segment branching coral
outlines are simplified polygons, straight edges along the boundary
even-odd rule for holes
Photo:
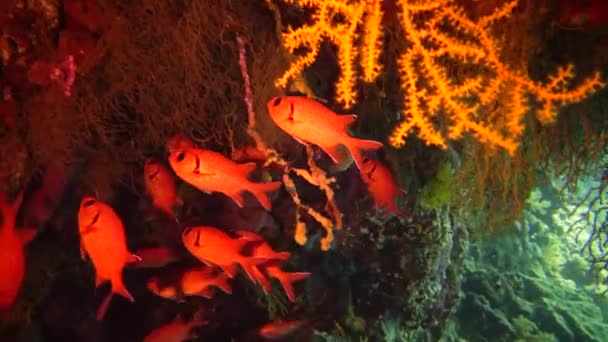
[[[325,39],[334,44],[338,50],[338,62],[340,66],[341,74],[336,86],[336,96],[338,102],[349,108],[356,103],[356,93],[355,88],[356,80],[355,61],[359,54],[360,48],[356,46],[361,24],[365,15],[364,40],[361,50],[360,63],[363,70],[364,80],[369,82],[374,80],[378,75],[380,68],[377,60],[380,53],[380,40],[381,34],[380,23],[382,16],[382,12],[379,0],[353,2],[341,0],[284,0],[290,3],[305,7],[313,8],[313,24],[290,30],[283,37],[284,45],[291,54],[297,49],[304,47],[309,50],[305,55],[297,59],[276,83],[279,87],[285,87],[288,81],[294,78],[306,67],[311,65],[318,56],[321,42]],[[343,18],[347,22],[339,22]]]
[[[421,1],[399,0],[400,24],[405,34],[407,47],[398,60],[404,98],[404,118],[389,138],[390,145],[402,147],[407,136],[415,130],[425,143],[446,149],[448,139],[457,139],[470,132],[479,142],[504,149],[513,155],[519,145],[524,128],[523,118],[531,109],[530,99],[534,98],[541,105],[535,116],[542,123],[552,122],[557,114],[557,107],[582,100],[604,85],[597,73],[573,88],[568,84],[574,77],[572,65],[560,68],[544,83],[535,81],[523,72],[510,66],[501,59],[500,42],[492,34],[492,25],[509,16],[517,4],[517,0],[507,2],[489,14],[472,20],[452,0]],[[322,40],[327,39],[338,47],[338,59],[341,75],[336,86],[336,100],[346,108],[351,107],[356,101],[354,86],[355,74],[355,59],[359,54],[364,81],[374,81],[380,68],[377,61],[380,52],[381,22],[382,12],[378,1],[346,1],[286,0],[284,1],[313,9],[313,24],[288,31],[284,36],[284,46],[291,52],[305,46],[309,51],[293,63],[286,73],[276,83],[284,87],[288,80],[314,62]],[[458,80],[449,75],[448,68],[454,62],[460,65],[472,65],[475,71]],[[346,18],[346,23],[336,23],[338,15]],[[354,44],[360,37],[361,47]],[[362,22],[363,30],[357,29]]]

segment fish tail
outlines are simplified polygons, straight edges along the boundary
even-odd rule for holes
[[[271,200],[267,193],[275,191],[280,188],[282,182],[271,182],[267,183],[251,183],[250,191],[257,199],[263,207],[267,210],[271,210]]]
[[[232,294],[232,287],[229,281],[230,277],[227,274],[223,273],[219,275],[218,276],[216,286],[224,292],[228,294]]]
[[[294,273],[283,273],[277,277],[281,284],[288,298],[291,302],[295,302],[296,298],[295,293],[293,287],[293,283],[297,281],[305,279],[312,274],[308,272],[296,272]]]
[[[363,169],[362,168],[363,160],[363,151],[367,151],[370,150],[374,151],[379,149],[383,147],[383,144],[377,141],[369,140],[358,139],[352,138],[348,144],[348,148],[351,154],[353,160],[359,170]]]

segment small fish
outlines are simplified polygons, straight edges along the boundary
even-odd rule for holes
[[[356,119],[356,115],[338,115],[328,108],[316,101],[305,97],[293,96],[273,97],[267,104],[268,111],[273,121],[282,129],[302,144],[310,143],[318,146],[324,151],[338,164],[346,164],[343,160],[347,158],[340,146],[346,147],[359,171],[362,166],[363,150],[379,150],[383,145],[379,142],[354,138],[347,133],[347,129]]]
[[[293,333],[303,326],[307,322],[304,320],[296,320],[292,321],[284,321],[274,322],[268,323],[262,326],[259,330],[259,335],[267,339],[280,339],[284,338]]]
[[[213,297],[212,287],[216,287],[229,294],[232,294],[232,287],[228,282],[229,278],[226,273],[217,273],[213,267],[197,267],[186,269],[177,269],[176,274],[164,274],[160,277],[154,277],[149,279],[147,286],[150,291],[159,296],[168,299],[179,301],[183,301],[184,297],[189,296],[201,296],[209,299]]]
[[[130,264],[128,265],[134,268],[159,268],[167,265],[176,261],[180,259],[179,253],[176,253],[174,249],[167,247],[147,247],[136,250],[134,254],[139,256],[142,260],[138,263]]]
[[[248,179],[248,175],[255,169],[255,163],[249,163],[239,164],[225,157],[219,153],[213,151],[201,149],[189,149],[174,152],[170,155],[169,160],[172,167],[175,172],[180,178],[204,192],[220,192],[230,197],[241,209],[244,205],[243,191],[247,191],[252,193],[266,210],[271,210],[271,201],[267,193],[277,190],[281,186],[281,182],[259,183],[253,182]]]
[[[176,191],[175,181],[170,171],[160,163],[154,160],[149,160],[145,162],[144,171],[144,180],[146,189],[152,200],[153,206],[161,210],[171,217],[175,218],[174,208],[183,204],[177,196]]]
[[[154,329],[142,340],[145,342],[182,342],[197,337],[195,333],[192,331],[194,327],[206,324],[207,322],[201,319],[198,313],[190,322],[186,322],[181,316],[177,317],[174,321]]]
[[[14,303],[22,283],[26,266],[23,248],[34,236],[35,230],[22,228],[16,229],[15,225],[16,221],[16,217],[23,198],[23,194],[21,191],[15,200],[11,204],[4,194],[0,194],[0,212],[1,216],[0,235],[0,311],[6,312],[11,308]]]
[[[259,266],[253,265],[247,266],[251,268],[245,272],[255,275],[254,276],[267,295],[271,289],[271,285],[264,273],[273,278],[279,280],[288,298],[291,302],[295,302],[296,298],[292,283],[309,277],[312,274],[308,272],[297,272],[291,273],[282,271],[279,266],[278,262],[287,260],[291,254],[287,252],[275,252],[270,245],[264,241],[262,237],[253,232],[245,230],[237,230],[235,233],[245,240],[257,243],[252,246],[252,256],[255,257],[267,258],[269,262]]]
[[[404,214],[397,206],[395,202],[397,196],[405,194],[405,191],[399,188],[389,168],[381,162],[377,160],[367,158],[363,158],[363,166],[361,174],[361,178],[366,185],[375,202],[375,206],[377,211],[385,210],[398,216],[403,216]]]
[[[232,279],[237,273],[236,264],[240,264],[247,274],[250,279],[255,282],[255,275],[249,273],[250,267],[266,262],[267,258],[245,256],[241,253],[245,246],[251,242],[245,239],[233,238],[226,233],[217,228],[208,226],[200,226],[196,227],[188,227],[182,233],[182,240],[187,250],[205,264],[210,265],[217,265]]]
[[[140,261],[140,257],[129,252],[127,248],[123,223],[111,206],[92,197],[86,196],[82,199],[78,215],[78,220],[81,243],[81,255],[84,259],[87,254],[95,268],[96,274],[95,287],[99,287],[105,281],[111,281],[111,291],[101,304],[97,314],[97,319],[102,320],[113,294],[119,294],[134,303],[133,297],[126,288],[122,279],[122,273],[124,266],[128,263]]]

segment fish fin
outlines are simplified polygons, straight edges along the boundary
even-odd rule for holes
[[[226,194],[240,207],[238,208],[243,208],[244,206],[244,200],[243,193],[241,192],[237,192],[230,194]]]
[[[288,298],[291,302],[295,302],[296,298],[295,293],[293,287],[293,282],[294,282],[308,278],[312,274],[308,272],[303,272],[289,273],[283,272],[276,277],[280,282]]]
[[[117,278],[119,279],[117,280],[112,281],[112,292],[114,293],[122,296],[128,300],[133,303],[134,299],[125,286],[121,278]]]
[[[269,211],[272,206],[270,198],[267,193],[275,191],[281,187],[282,182],[271,182],[267,183],[251,183],[249,190],[257,199],[264,208]]]
[[[297,137],[293,136],[292,137],[292,138],[302,145],[306,146],[310,145],[308,143],[301,139]]]
[[[351,154],[353,160],[358,169],[362,171],[363,161],[363,156],[362,151],[371,150],[377,150],[383,147],[383,144],[379,142],[371,140],[365,140],[352,138],[348,143],[347,147]]]
[[[344,145],[340,144],[336,144],[336,145],[328,147],[327,146],[321,147],[324,152],[329,155],[332,160],[338,165],[333,167],[338,171],[343,171],[347,169],[351,165],[353,160],[349,151]]]
[[[239,168],[243,173],[246,177],[248,175],[255,170],[256,166],[257,165],[253,162],[249,162],[247,163],[237,164]]]
[[[102,320],[106,313],[109,307],[109,305],[113,296],[113,292],[109,292],[106,296],[102,301],[96,313],[96,320],[100,321],[101,320]]]
[[[256,276],[255,271],[256,273],[257,266],[270,260],[269,258],[265,257],[243,257],[241,261],[239,262],[241,266],[249,278],[253,283],[256,283]]]
[[[219,288],[224,292],[228,294],[232,294],[232,287],[229,281],[230,278],[225,274],[219,274],[215,286]]]
[[[347,115],[336,115],[336,123],[340,129],[346,131],[347,128],[354,123],[357,119],[357,115],[351,114]]]
[[[24,246],[28,244],[30,241],[34,239],[37,233],[37,229],[33,228],[20,228],[16,230],[19,237],[21,241]]]
[[[106,281],[106,279],[103,279],[96,274],[95,284],[95,288],[98,288],[102,283]]]
[[[81,239],[80,244],[80,255],[82,260],[85,261],[86,261],[87,257],[87,253]]]
[[[253,269],[253,273],[258,283],[259,283],[263,290],[265,294],[269,293],[271,289],[271,284],[267,277],[262,273],[258,267],[254,266]]]
[[[254,265],[250,264],[246,261],[241,263],[241,266],[250,280],[255,284],[259,281],[258,280],[257,273],[259,273],[259,269]]]
[[[233,278],[236,274],[237,273],[237,269],[235,264],[230,264],[228,265],[218,265],[226,274],[229,278]]]
[[[288,252],[278,252],[275,257],[279,260],[285,260],[289,259],[290,255],[290,253]]]
[[[201,296],[208,299],[212,299],[213,297],[213,292],[211,288],[207,287],[197,293],[197,295]]]
[[[129,254],[127,257],[127,263],[137,263],[142,261],[143,259],[139,256],[135,254]]]

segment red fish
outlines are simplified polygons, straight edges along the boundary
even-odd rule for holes
[[[22,283],[25,271],[25,259],[23,249],[24,245],[34,237],[32,229],[16,229],[15,223],[18,210],[22,202],[23,194],[21,191],[13,203],[10,203],[4,194],[0,194],[0,212],[1,216],[0,237],[0,311],[8,311],[14,303]]]
[[[243,192],[247,191],[252,193],[267,211],[271,209],[271,202],[267,193],[277,190],[281,186],[281,182],[259,183],[253,182],[248,179],[248,175],[255,169],[255,163],[249,163],[239,164],[225,157],[219,153],[213,151],[201,149],[189,149],[174,152],[170,155],[169,160],[172,167],[175,172],[180,178],[204,192],[220,192],[230,197],[240,207],[244,206]]]
[[[231,278],[235,276],[237,271],[236,264],[240,264],[247,274],[250,279],[255,282],[255,275],[248,273],[252,266],[258,265],[269,260],[266,258],[245,256],[241,253],[244,247],[251,242],[245,239],[233,238],[226,233],[217,228],[208,226],[199,226],[197,227],[188,227],[182,233],[182,240],[187,250],[205,264],[210,265],[218,265]]]
[[[264,274],[265,273],[269,276],[278,280],[281,284],[288,298],[291,302],[295,302],[296,298],[292,283],[307,278],[312,274],[308,272],[297,272],[291,273],[282,271],[277,263],[289,259],[290,253],[286,252],[275,252],[270,245],[264,241],[262,237],[253,232],[245,230],[239,230],[235,233],[247,241],[256,242],[253,246],[252,251],[252,256],[255,257],[267,258],[269,262],[259,266],[253,265],[249,266],[251,270],[245,270],[254,276],[267,295],[271,289],[271,285]]]
[[[259,335],[267,339],[282,339],[293,333],[304,325],[307,322],[303,320],[295,320],[293,321],[272,322],[264,325],[259,329]]]
[[[375,202],[376,210],[385,210],[398,216],[403,216],[403,211],[399,210],[395,202],[397,196],[405,194],[405,191],[399,188],[391,172],[386,165],[377,160],[365,158],[363,160],[363,166],[361,174],[361,178],[366,185]]]
[[[379,150],[383,145],[379,142],[354,138],[347,133],[347,129],[356,119],[356,115],[339,115],[318,102],[305,97],[293,96],[273,97],[267,104],[268,111],[272,119],[279,127],[302,144],[310,143],[318,146],[324,151],[338,164],[344,164],[344,159],[349,157],[344,155],[342,146],[346,147],[359,170],[362,166],[363,150]]]
[[[201,296],[207,298],[212,298],[213,294],[212,287],[217,287],[226,293],[231,294],[232,290],[231,286],[228,282],[229,278],[226,273],[221,273],[217,274],[216,269],[209,267],[197,267],[186,269],[178,269],[176,274],[169,273],[160,277],[154,277],[149,280],[147,284],[148,289],[155,294],[164,298],[178,301],[182,301],[185,296]]]
[[[148,193],[152,198],[153,206],[161,210],[171,217],[175,217],[174,211],[174,207],[182,204],[181,200],[177,197],[176,190],[175,181],[170,171],[157,161],[149,160],[145,163],[144,170],[144,180],[146,189]]]
[[[81,253],[83,257],[88,255],[94,265],[96,273],[95,287],[99,286],[106,281],[111,281],[111,292],[103,301],[97,313],[98,321],[103,318],[113,294],[119,294],[134,303],[133,297],[126,288],[122,279],[122,270],[127,263],[140,261],[141,258],[129,252],[127,248],[123,223],[111,206],[92,197],[87,196],[82,199],[78,215],[78,220],[81,243]]]
[[[202,320],[197,314],[191,322],[186,322],[181,316],[174,320],[174,321],[159,327],[151,331],[143,340],[145,342],[181,342],[197,337],[192,331],[194,327],[206,324],[207,322]]]
[[[179,253],[176,253],[174,249],[167,247],[145,247],[137,250],[134,254],[140,257],[141,261],[137,263],[128,265],[134,268],[159,268],[167,265],[180,259]]]

